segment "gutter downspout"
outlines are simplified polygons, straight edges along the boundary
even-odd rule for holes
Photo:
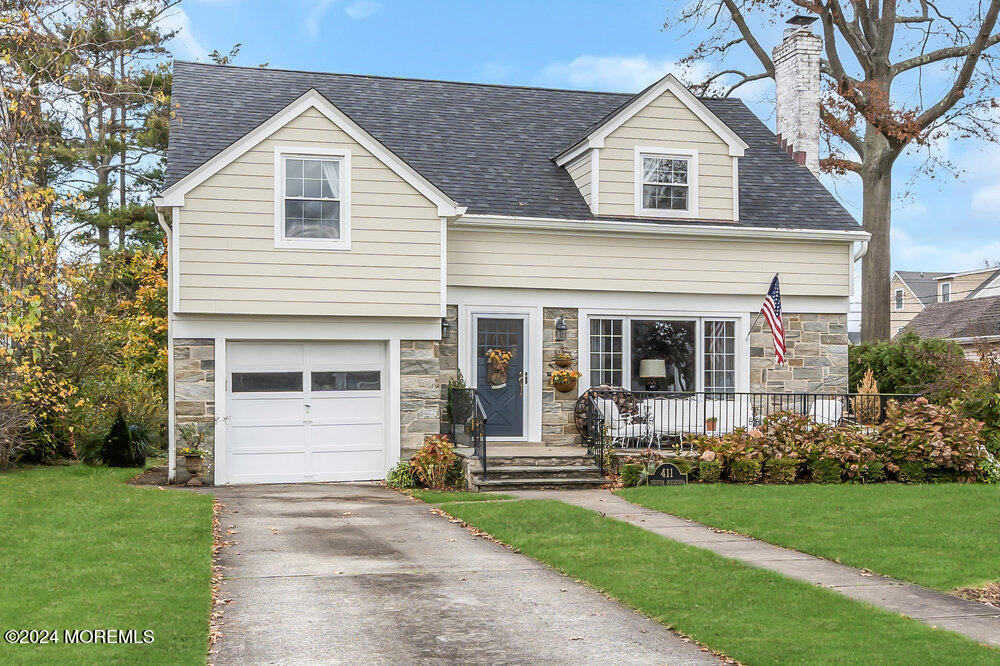
[[[173,329],[173,302],[172,297],[174,276],[170,270],[171,263],[168,258],[167,294],[168,384],[168,483],[174,483],[176,474],[176,440],[175,423],[176,419],[174,394],[175,390],[174,371],[174,342],[172,333]],[[175,251],[170,245],[172,234],[171,226],[167,223],[161,207],[157,206],[153,201],[158,221],[166,236],[168,253]]]

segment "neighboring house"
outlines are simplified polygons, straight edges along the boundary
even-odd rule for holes
[[[696,98],[671,75],[633,95],[175,63],[172,98],[174,105],[165,189],[155,202],[170,235],[171,452],[178,445],[176,424],[195,423],[208,437],[210,482],[233,483],[374,479],[440,429],[443,387],[459,371],[482,392],[489,441],[578,444],[572,413],[578,394],[595,383],[674,390],[843,391],[847,381],[847,317],[855,243],[869,237],[816,178],[820,39],[808,30],[792,28],[776,51],[781,143],[739,99]],[[775,367],[770,331],[755,316],[774,273],[780,274],[788,344],[788,366]],[[577,391],[556,392],[547,379],[559,348],[569,348],[582,375]],[[504,382],[491,381],[483,353],[496,347],[513,353]],[[640,376],[641,360],[667,360],[667,376]]]
[[[987,294],[1000,293],[1000,270],[996,266],[956,273],[916,271],[898,271],[893,274],[890,285],[890,319],[892,336],[896,337],[904,328],[911,321],[930,304],[958,301],[974,297],[989,285],[993,285]]]
[[[945,338],[954,340],[961,346],[969,358],[978,358],[981,347],[996,348],[1000,345],[1000,295],[976,297],[943,303],[930,304],[905,327],[904,332],[912,331],[923,337]]]

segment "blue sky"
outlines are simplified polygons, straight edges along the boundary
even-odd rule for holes
[[[668,10],[679,2],[636,0],[617,2],[535,0],[492,2],[357,0],[185,0],[170,21],[182,31],[172,46],[177,59],[208,61],[206,53],[216,48],[226,53],[236,42],[243,45],[235,64],[254,66],[267,61],[269,67],[594,90],[637,91],[669,71],[699,37],[661,29]],[[893,269],[965,271],[1000,259],[1000,148],[967,141],[944,143],[934,148],[966,171],[959,180],[947,174],[921,178],[910,188],[908,184],[917,156],[901,160],[894,175],[898,193],[911,190],[911,196],[896,199],[893,214]],[[773,86],[759,85],[738,94],[773,128]],[[860,189],[853,178],[825,182],[860,220]],[[780,28],[774,28],[760,40],[770,48],[779,38]],[[743,55],[745,67],[754,65]]]

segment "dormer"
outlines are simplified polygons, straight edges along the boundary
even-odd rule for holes
[[[555,163],[566,168],[595,216],[608,217],[739,221],[738,184],[738,162],[748,145],[672,75],[668,75],[634,97],[590,128],[555,158]]]

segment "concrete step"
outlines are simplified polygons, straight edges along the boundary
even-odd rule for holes
[[[595,464],[577,465],[494,465],[488,461],[487,468],[487,476],[492,479],[538,478],[542,477],[563,478],[575,478],[591,476],[599,476],[599,470]],[[477,464],[470,468],[471,473],[477,478],[482,478],[482,468]]]
[[[487,481],[477,480],[476,485],[479,491],[526,490],[553,489],[575,489],[598,488],[607,483],[606,479],[596,475],[578,478],[559,478],[553,477],[535,478],[493,479],[491,474]]]

